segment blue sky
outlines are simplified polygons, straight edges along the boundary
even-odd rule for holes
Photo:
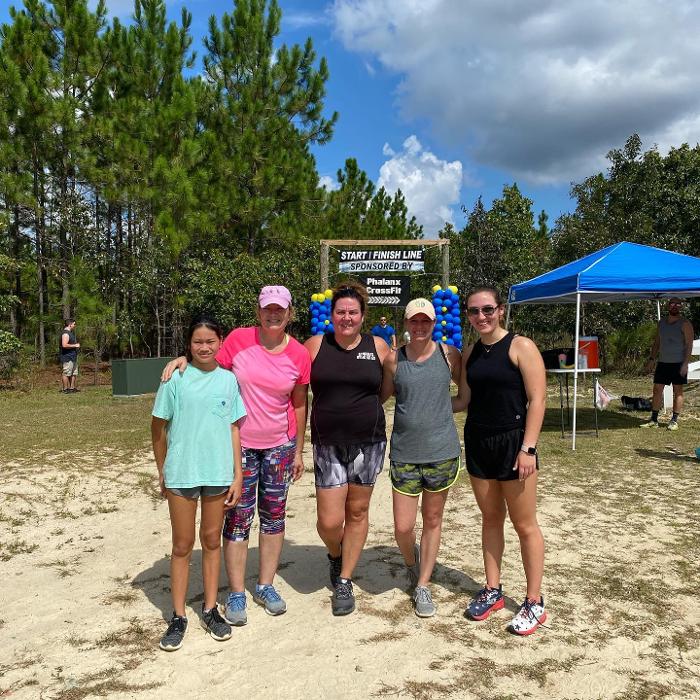
[[[341,114],[331,143],[314,150],[320,175],[330,188],[346,158],[355,157],[372,180],[392,192],[401,187],[410,209],[425,226],[426,235],[434,236],[445,220],[463,226],[462,203],[470,210],[480,194],[488,207],[505,185],[515,182],[534,203],[535,215],[544,208],[551,222],[575,206],[568,194],[571,184],[606,167],[605,154],[636,131],[641,134],[645,149],[655,145],[663,152],[686,141],[695,146],[700,134],[700,55],[700,4],[692,0],[663,3],[653,0],[460,0],[279,0],[283,13],[280,43],[303,43],[309,35],[319,56],[325,56],[331,70],[326,101],[327,112]],[[209,15],[232,11],[232,1],[181,0],[167,3],[170,16],[177,20],[183,4],[193,13],[194,44],[200,56]],[[110,13],[125,19],[131,14],[132,0],[107,0]],[[11,3],[0,0],[0,20],[6,21]]]

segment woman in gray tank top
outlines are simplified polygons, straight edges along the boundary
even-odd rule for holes
[[[451,380],[459,384],[460,354],[454,346],[444,346],[431,340],[436,318],[432,303],[425,299],[415,299],[406,306],[405,320],[410,336],[408,344],[391,354],[384,363],[383,400],[395,393],[396,399],[395,414],[390,450],[390,475],[392,484],[395,537],[408,568],[414,590],[413,597],[416,615],[430,618],[436,611],[428,585],[432,574],[440,544],[443,513],[449,489],[456,480],[459,472],[461,447],[453,418],[449,388]],[[421,510],[423,525],[420,547],[416,543],[415,527],[417,518],[418,500],[422,494]]]

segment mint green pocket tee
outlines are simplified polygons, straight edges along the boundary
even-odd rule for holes
[[[219,367],[207,373],[189,364],[182,375],[176,371],[168,382],[161,384],[157,393],[152,415],[168,421],[167,440],[168,445],[164,469],[164,480],[167,488],[187,488],[199,486],[229,486],[233,480],[234,469],[231,424],[245,416],[246,412],[234,374]]]

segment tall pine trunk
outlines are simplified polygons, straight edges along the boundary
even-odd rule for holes
[[[47,301],[45,294],[46,278],[44,263],[44,250],[43,199],[39,177],[39,164],[35,161],[33,180],[35,245],[37,273],[37,309],[38,313],[37,346],[40,365],[43,369],[46,365],[45,332],[45,309]]]

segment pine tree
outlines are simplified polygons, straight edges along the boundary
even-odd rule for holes
[[[204,73],[213,95],[211,110],[205,117],[205,148],[209,175],[203,198],[211,203],[210,229],[218,231],[218,245],[229,247],[240,242],[250,255],[259,251],[276,228],[276,220],[285,217],[302,221],[305,208],[316,195],[318,178],[309,145],[326,143],[331,137],[337,114],[323,118],[325,86],[329,71],[323,58],[315,68],[316,55],[310,38],[303,47],[274,46],[280,30],[281,11],[275,0],[237,0],[233,14],[223,13],[220,24],[212,15],[209,24],[209,35],[205,40]]]

